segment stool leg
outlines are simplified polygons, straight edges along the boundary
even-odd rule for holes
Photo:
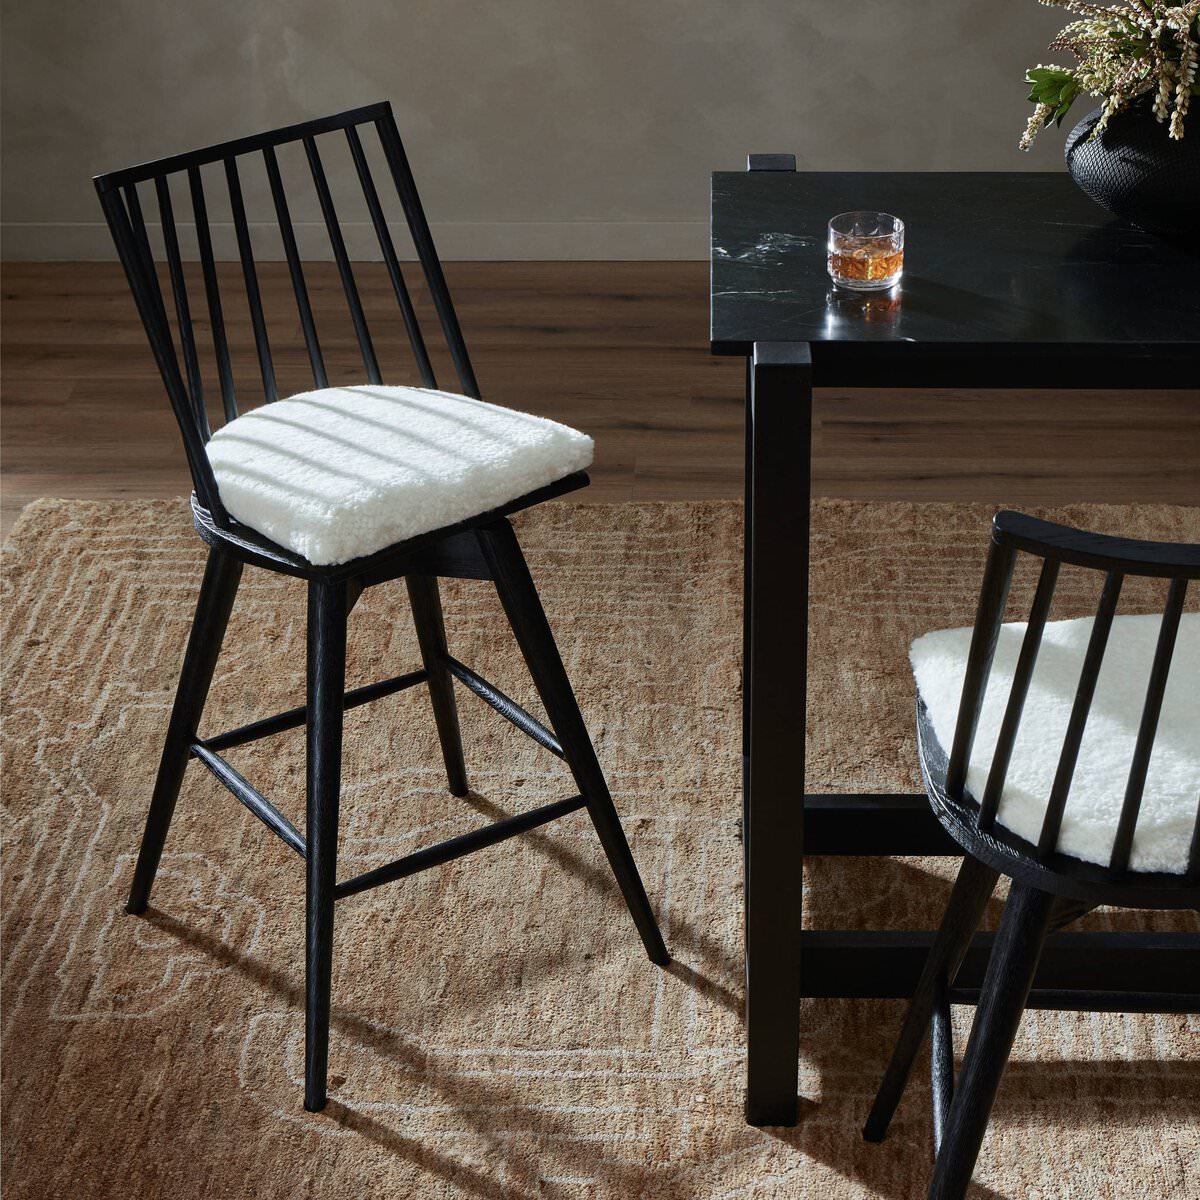
[[[863,1132],[865,1140],[877,1142],[883,1139],[903,1092],[931,1021],[940,986],[948,986],[955,976],[981,920],[999,873],[968,855],[963,860],[942,921],[906,1014],[899,1038]]]
[[[307,664],[307,833],[305,1109],[318,1112],[326,1103],[331,980],[345,673],[347,610],[346,583],[318,579],[309,582]]]
[[[479,530],[480,539],[500,599],[539,694],[574,777],[648,955],[655,964],[666,965],[670,960],[648,899],[546,617],[535,586],[513,530],[507,520]]]
[[[952,1017],[949,996],[949,981],[943,973],[936,981],[930,1031],[931,1080],[932,1101],[933,1153],[935,1158],[940,1148],[949,1111],[952,1103],[954,1087],[954,1058]]]
[[[127,905],[127,912],[140,915],[147,908],[156,873],[212,679],[241,577],[242,564],[225,551],[210,549],[184,658]]]
[[[934,1169],[927,1200],[960,1200],[965,1196],[986,1129],[993,1103],[1025,1006],[1051,920],[1054,896],[1014,881],[985,976],[960,1075]]]
[[[410,575],[405,578],[424,667],[428,675],[428,688],[446,769],[449,791],[456,796],[466,796],[469,790],[466,773],[453,681],[444,661],[448,651],[437,578],[432,576]]]

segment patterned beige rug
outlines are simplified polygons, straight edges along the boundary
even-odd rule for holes
[[[200,569],[201,550],[180,503],[41,502],[26,512],[13,533],[5,571],[4,1031],[4,1197],[322,1197],[562,1197],[907,1199],[923,1195],[929,1168],[929,1103],[915,1085],[884,1145],[864,1145],[858,1132],[901,1016],[897,1002],[810,1002],[803,1007],[802,1120],[797,1129],[753,1130],[741,1122],[738,785],[739,509],[730,504],[545,507],[520,527],[676,963],[667,973],[648,965],[583,814],[441,869],[341,903],[338,910],[331,1104],[319,1117],[301,1111],[303,875],[297,860],[195,766],[189,773],[148,919],[121,912]],[[977,1174],[976,1196],[1083,1200],[1200,1197],[1200,1019],[1045,1013],[1024,1023]],[[810,784],[818,790],[915,787],[906,645],[917,631],[971,620],[989,513],[983,508],[821,502],[816,506]],[[425,696],[411,691],[350,715],[341,865],[353,873],[495,816],[567,794],[563,769],[468,695],[461,700],[475,799],[447,797]],[[302,587],[248,570],[205,725],[211,732],[297,703],[304,669]],[[809,871],[810,921],[824,927],[926,927],[941,910],[950,864],[919,860],[816,860]],[[486,583],[447,586],[453,652],[526,702],[531,692]],[[353,614],[350,670],[354,683],[397,673],[417,660],[402,588],[372,590]],[[299,822],[303,814],[302,734],[233,751],[234,761]],[[1057,512],[1072,523],[1127,533],[1200,540],[1198,510],[1078,507]],[[1196,928],[1195,918],[1096,913],[1094,926]],[[1057,616],[1088,612],[1095,586],[1068,577]],[[1141,607],[1159,602],[1152,586],[1127,597]]]

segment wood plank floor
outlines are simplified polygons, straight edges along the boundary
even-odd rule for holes
[[[708,498],[741,494],[743,367],[739,361],[711,359],[707,349],[707,267],[701,263],[454,263],[446,269],[486,398],[568,422],[597,437],[591,500]],[[1078,501],[1200,503],[1200,382],[1194,392],[1111,392],[821,391],[816,404],[814,491],[852,498],[1002,501],[1015,504]],[[166,497],[189,489],[179,440],[119,268],[109,264],[7,264],[3,273],[3,528],[6,533],[20,506],[40,495],[76,497]],[[265,264],[262,279],[283,394],[311,386],[283,265]],[[361,367],[333,268],[321,263],[311,273],[313,299],[332,378],[360,381]],[[388,381],[412,382],[386,277],[378,263],[360,267],[364,296]],[[253,403],[256,366],[236,263],[221,265],[239,392]],[[192,311],[204,303],[197,289]]]

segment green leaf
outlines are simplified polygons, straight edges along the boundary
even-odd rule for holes
[[[1044,123],[1047,127],[1052,123],[1060,124],[1080,90],[1076,77],[1069,70],[1053,68],[1039,67],[1026,71],[1026,80],[1030,85],[1028,100],[1034,104],[1045,105],[1049,111]]]
[[[1052,78],[1060,78],[1068,77],[1068,72],[1055,68],[1041,67],[1026,70],[1026,80],[1032,82]]]

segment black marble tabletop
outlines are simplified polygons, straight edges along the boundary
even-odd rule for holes
[[[810,342],[815,369],[827,384],[879,384],[885,373],[925,364],[912,379],[893,378],[893,384],[953,381],[957,369],[977,377],[1021,363],[1012,379],[995,377],[996,384],[1068,383],[1073,362],[1086,376],[1079,383],[1101,387],[1111,367],[1111,384],[1200,388],[1200,252],[1174,245],[1114,219],[1081,193],[1066,174],[1056,173],[827,173],[756,171],[712,175],[711,338],[713,353],[746,355],[755,341]],[[856,293],[833,288],[826,271],[826,224],[831,216],[854,208],[893,212],[906,222],[905,271],[900,285],[884,293]]]

